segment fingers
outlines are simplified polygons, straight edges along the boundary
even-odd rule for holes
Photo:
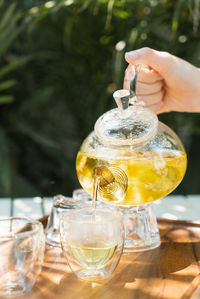
[[[165,103],[166,102],[161,101],[163,102],[160,102],[154,105],[147,107],[156,113],[157,114],[158,114],[169,112],[173,110],[171,108],[166,106]]]
[[[157,93],[152,95],[140,96],[138,98],[139,101],[143,101],[144,102],[146,107],[147,107],[153,111],[157,114],[159,114],[172,111],[171,106],[169,105],[167,105],[167,103],[165,100],[165,91],[163,88],[161,91]]]
[[[163,81],[157,81],[157,82],[150,84],[145,83],[141,82],[137,82],[136,88],[136,92],[137,96],[144,95],[149,95],[157,93],[162,89],[163,85]]]
[[[165,84],[162,76],[156,71],[146,65],[142,65],[140,70],[138,74],[138,77],[136,85],[136,92],[138,100],[144,102],[145,105],[153,111],[158,114],[159,113],[167,112],[166,109],[164,101],[165,91]],[[135,74],[135,70],[134,65],[130,64],[127,68],[125,73],[124,82],[124,88],[129,90],[130,88],[130,81],[134,78]]]
[[[149,84],[154,83],[157,81],[163,80],[162,79],[162,77],[157,72],[152,69],[151,69],[146,66],[142,66],[139,72],[138,77],[138,81],[140,82]],[[129,90],[130,88],[130,81],[134,78],[135,74],[134,66],[133,65],[129,65],[126,70],[125,72],[124,83],[124,88]]]
[[[173,55],[170,54],[166,52],[162,52],[154,50],[150,48],[143,48],[129,52],[126,53],[125,56],[126,61],[131,64],[142,64],[150,66],[151,68],[156,70],[158,73],[164,77],[171,73],[171,69],[173,66]]]
[[[148,107],[150,109],[157,114],[159,114],[165,112],[167,112],[163,109],[164,107],[164,103],[162,102],[158,102],[160,103],[157,103]]]
[[[141,66],[138,77],[138,81],[140,81],[144,83],[153,83],[159,80],[163,80],[162,79],[161,75],[154,70],[149,68],[150,67],[145,66]]]
[[[143,95],[139,95],[137,96],[138,100],[144,102],[147,107],[158,104],[159,103],[163,101],[164,95],[164,90],[162,89],[158,92],[153,94]]]

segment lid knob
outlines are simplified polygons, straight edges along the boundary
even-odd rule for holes
[[[118,90],[113,93],[113,96],[119,109],[121,110],[119,111],[123,111],[127,109],[128,109],[129,105],[129,101],[130,93],[129,91],[125,89],[120,89],[122,90]]]

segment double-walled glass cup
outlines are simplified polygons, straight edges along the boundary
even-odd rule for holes
[[[7,218],[0,218],[0,296],[16,296],[30,290],[34,284],[41,269],[44,255],[44,248],[45,242],[42,224],[38,221],[27,218],[13,217]]]
[[[75,210],[71,213],[62,214],[60,230],[61,236],[61,242],[64,254],[72,271],[80,278],[89,281],[93,281],[105,279],[111,275],[115,269],[120,259],[123,249],[124,235],[122,218],[122,214],[117,210],[105,208],[96,208],[95,210],[91,208],[85,208],[87,209]]]

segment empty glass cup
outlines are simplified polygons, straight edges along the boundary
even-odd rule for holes
[[[122,206],[120,208],[121,213],[122,211],[125,233],[124,251],[129,252],[133,252],[150,250],[156,248],[160,245],[160,236],[155,215],[152,211],[152,207],[151,204],[144,204],[146,205],[134,206],[130,207]]]
[[[91,207],[92,205],[92,196],[83,189],[81,188],[77,189],[75,189],[72,194],[72,198],[77,201],[80,201],[86,205],[86,206]],[[97,200],[95,204],[97,208],[98,207],[104,207],[108,206],[108,204]],[[110,204],[109,207],[111,207]]]
[[[44,238],[43,228],[42,224],[38,221],[27,218],[13,217],[7,218],[0,218],[0,296],[16,296],[30,290],[34,284],[40,271],[43,260],[45,243]]]
[[[72,198],[75,200],[83,200],[87,201],[91,203],[92,199],[91,195],[84,190],[85,189],[80,188],[79,189],[75,189],[72,194]]]
[[[53,197],[53,202],[50,216],[49,216],[47,225],[46,234],[46,242],[50,245],[56,247],[61,247],[60,240],[60,216],[65,212],[73,210],[74,209],[87,207],[88,203],[91,205],[91,203],[81,199],[73,199],[69,197],[66,197],[62,195],[58,195]]]
[[[71,210],[89,207],[93,206],[92,205],[92,199],[90,195],[82,189],[77,189],[73,191],[72,199],[71,197],[66,197],[62,195],[57,195],[53,197],[52,207],[50,215],[48,218],[48,220],[46,232],[46,242],[50,245],[56,247],[61,247],[60,240],[60,216],[61,216],[63,212],[71,211]],[[100,206],[105,206],[106,204],[102,202],[99,201],[95,204],[99,207]]]
[[[68,263],[71,269],[79,278],[90,281],[102,280],[111,275],[115,269],[120,259],[123,249],[124,235],[122,218],[122,214],[117,210],[106,208],[99,208],[95,209],[87,208],[86,209],[76,210],[70,213],[63,214],[61,218],[61,223],[60,228],[62,249],[68,261]]]

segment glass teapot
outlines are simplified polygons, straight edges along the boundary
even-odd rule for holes
[[[130,91],[124,89],[116,91],[113,95],[116,101],[118,107],[107,112],[98,119],[95,124],[94,130],[84,141],[77,156],[76,164],[77,174],[79,181],[82,186],[88,193],[92,194],[93,184],[93,180],[95,173],[99,173],[103,179],[99,187],[99,192],[98,199],[107,203],[124,206],[131,206],[142,205],[156,200],[165,196],[174,190],[182,180],[186,171],[187,159],[183,145],[177,135],[167,126],[159,121],[156,115],[149,109],[137,102],[136,98],[132,96]]]

